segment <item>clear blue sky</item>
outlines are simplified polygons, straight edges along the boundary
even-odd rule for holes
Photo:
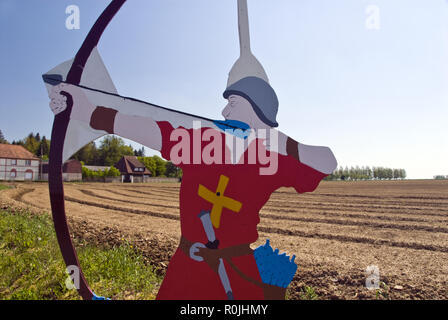
[[[340,165],[363,165],[405,168],[409,178],[430,178],[437,174],[448,174],[448,2],[444,0],[248,0],[252,49],[265,68],[280,101],[278,120],[281,130],[300,142],[331,147]],[[100,42],[99,49],[120,94],[137,98],[213,118],[221,118],[220,113],[226,102],[222,97],[230,68],[239,55],[237,25],[236,0],[217,1],[203,0],[163,0],[137,1],[129,0],[111,23]],[[41,75],[59,63],[73,57],[94,22],[109,1],[66,0],[0,0],[0,38],[2,45],[0,56],[0,128],[9,141],[22,138],[32,131],[50,137],[52,117]],[[80,7],[80,30],[67,30],[65,8],[72,3]],[[380,30],[366,29],[367,5],[376,5],[380,11]]]

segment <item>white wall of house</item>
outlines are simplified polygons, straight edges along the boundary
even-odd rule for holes
[[[10,159],[0,158],[0,180],[17,181],[31,180],[34,181],[39,179],[39,160],[30,160],[14,159]]]

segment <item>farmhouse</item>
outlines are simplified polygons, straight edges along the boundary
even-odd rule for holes
[[[62,171],[63,181],[81,181],[82,179],[82,167],[81,163],[77,160],[72,159],[67,161],[63,164]],[[41,166],[42,170],[41,179],[44,180],[48,180],[48,175],[49,165],[48,161],[43,161]]]
[[[147,182],[152,173],[139,161],[136,156],[123,156],[114,166],[121,172],[122,182]]]
[[[21,145],[0,144],[0,180],[25,181],[34,181],[39,179],[39,171],[40,159],[35,156]]]

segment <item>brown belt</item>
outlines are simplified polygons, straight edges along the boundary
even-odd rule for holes
[[[253,254],[253,250],[250,248],[249,244],[243,244],[235,246],[234,246],[221,249],[213,249],[213,250],[216,254],[216,256],[220,258],[229,259],[233,257],[242,256],[246,255]],[[190,251],[189,253],[190,247],[194,244],[183,236],[181,236],[179,247],[189,258],[190,256]]]
[[[215,259],[222,258],[226,261],[237,274],[245,280],[262,288],[264,292],[265,299],[270,300],[284,300],[285,298],[286,288],[283,288],[263,283],[245,274],[235,265],[231,259],[233,257],[242,256],[246,255],[253,254],[253,250],[250,248],[249,244],[243,244],[235,246],[220,249],[211,249],[205,248],[211,251]],[[186,237],[181,236],[179,247],[189,258],[190,256],[190,249],[193,244],[194,243],[185,238]],[[212,269],[217,270],[217,264],[215,265],[211,265]]]

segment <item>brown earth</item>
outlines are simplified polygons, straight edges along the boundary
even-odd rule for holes
[[[306,286],[312,287],[321,299],[448,299],[448,181],[422,180],[402,181],[322,182],[314,193],[298,195],[293,189],[283,188],[274,193],[260,213],[259,242],[252,244],[254,248],[269,238],[273,246],[297,257],[298,271],[288,291],[289,299],[297,299],[301,297]],[[114,245],[126,240],[132,242],[151,264],[157,267],[160,274],[164,274],[170,258],[176,247],[180,236],[178,198],[179,184],[169,183],[133,184],[67,183],[65,187],[67,213],[73,235],[94,243]],[[48,184],[38,183],[14,184],[16,188],[0,191],[1,206],[27,207],[37,212],[50,211]],[[367,266],[378,266],[380,275],[380,290],[369,290],[365,287]]]

